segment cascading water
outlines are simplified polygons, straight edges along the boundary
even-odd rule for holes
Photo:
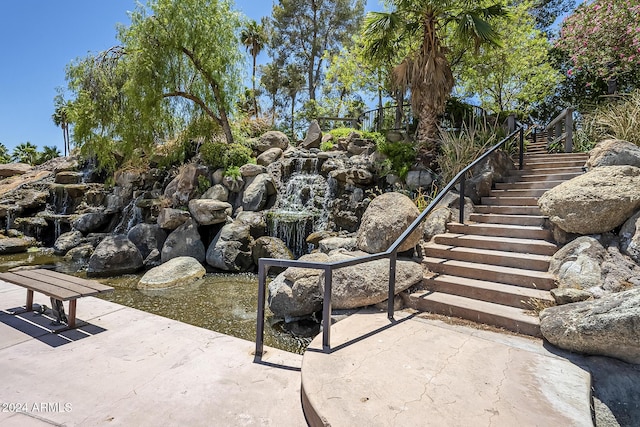
[[[291,174],[282,187],[275,206],[267,215],[270,236],[281,238],[292,251],[297,258],[311,250],[310,245],[306,241],[307,236],[313,232],[321,230],[326,226],[328,219],[327,203],[331,196],[331,185],[318,171],[319,163],[317,158],[300,158],[295,160],[295,172]]]
[[[122,210],[122,218],[119,224],[115,227],[114,232],[116,234],[126,234],[134,226],[142,222],[143,222],[142,213],[141,209],[137,206],[139,201],[144,197],[141,195],[136,198],[132,199]]]

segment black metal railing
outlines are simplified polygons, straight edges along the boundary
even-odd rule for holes
[[[322,317],[323,335],[323,352],[331,351],[330,342],[331,312],[332,276],[334,270],[372,261],[389,258],[389,282],[387,314],[389,320],[393,320],[396,274],[396,265],[398,249],[456,184],[460,182],[460,223],[464,223],[464,197],[465,181],[467,173],[491,154],[517,135],[519,139],[519,169],[523,169],[524,139],[525,125],[516,122],[516,128],[506,137],[458,173],[431,202],[427,207],[408,227],[385,252],[368,255],[351,259],[325,263],[296,260],[288,260],[269,258],[260,258],[258,264],[259,268],[258,275],[258,301],[255,354],[257,358],[262,357],[264,348],[264,336],[266,301],[266,278],[270,267],[294,267],[324,270],[324,285]]]

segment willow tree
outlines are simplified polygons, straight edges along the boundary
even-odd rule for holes
[[[229,118],[231,105],[235,102],[241,71],[242,54],[239,43],[240,15],[232,9],[232,2],[228,0],[149,0],[131,13],[131,26],[119,26],[118,37],[122,45],[101,54],[81,59],[68,67],[67,76],[70,91],[76,96],[71,103],[71,121],[74,127],[74,140],[85,153],[95,152],[99,161],[105,161],[112,167],[114,160],[114,151],[133,158],[134,150],[150,151],[157,142],[174,138],[194,126],[208,134],[199,136],[210,137],[212,132],[222,132],[227,142],[234,142]]]
[[[498,44],[498,35],[489,22],[492,18],[505,15],[506,11],[498,4],[487,7],[480,7],[479,2],[470,0],[390,0],[389,3],[392,8],[391,12],[371,12],[366,16],[363,34],[368,56],[381,60],[401,54],[393,71],[393,80],[396,87],[410,90],[412,110],[418,121],[416,139],[428,149],[433,149],[438,129],[439,118],[444,112],[447,100],[454,85],[454,79],[451,69],[446,42],[448,37],[455,37],[457,42],[470,45],[476,50],[484,43]]]

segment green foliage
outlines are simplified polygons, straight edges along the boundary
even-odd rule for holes
[[[234,143],[227,146],[226,155],[226,166],[237,166],[239,167],[250,162],[252,157],[251,156],[251,149],[242,144],[238,143]]]
[[[574,151],[587,151],[602,140],[612,138],[627,141],[640,146],[640,90],[637,90],[627,95],[620,95],[613,101],[600,106],[592,112],[585,114],[582,118],[581,126],[576,134]]]
[[[202,195],[203,194],[211,187],[211,183],[208,177],[199,174],[198,179],[198,193]]]
[[[378,151],[386,156],[382,166],[382,171],[392,173],[404,179],[408,173],[416,159],[416,148],[412,143],[402,142],[390,142],[383,138],[376,141],[377,149]]]
[[[490,146],[494,145],[499,141],[496,135],[490,128],[482,127],[469,127],[465,125],[461,131],[441,132],[442,143],[440,147],[440,151],[436,158],[439,169],[441,183],[445,184],[455,177],[458,173],[486,151]]]
[[[378,132],[366,131],[362,131],[357,129],[345,127],[341,127],[330,130],[328,133],[332,135],[334,139],[346,138],[352,133],[354,132],[360,135],[362,139],[367,139],[373,141],[379,149],[380,146],[386,144],[386,138],[382,134]]]
[[[334,145],[335,144],[331,141],[323,141],[322,143],[321,141],[320,150],[323,151],[330,151],[333,149]]]
[[[251,154],[252,154],[251,149],[244,145],[239,143],[229,144],[211,141],[203,143],[200,149],[200,154],[203,162],[213,169],[227,169],[235,166],[239,167],[245,164],[250,163],[252,159]]]
[[[11,160],[11,156],[6,146],[2,143],[0,143],[0,164],[5,164],[10,162]]]
[[[61,156],[61,154],[57,147],[53,146],[44,146],[43,149],[42,153],[39,154],[38,163],[42,164],[43,163],[45,162]]]
[[[35,165],[39,164],[40,153],[38,153],[36,146],[30,142],[22,143],[15,147],[11,155],[11,160],[15,162],[28,163],[26,164]]]
[[[224,173],[224,176],[230,177],[236,179],[240,178],[241,174],[239,166],[230,166],[228,167],[227,167]]]

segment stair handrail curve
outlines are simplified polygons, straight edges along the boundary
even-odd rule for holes
[[[564,139],[564,153],[571,153],[573,150],[573,117],[574,107],[567,107],[552,120],[544,129],[548,134],[548,138],[547,147]]]
[[[327,353],[331,351],[330,341],[331,317],[332,274],[334,270],[387,258],[389,259],[389,282],[387,312],[387,316],[390,321],[394,322],[394,305],[397,255],[400,247],[451,190],[460,182],[460,222],[464,224],[464,211],[465,175],[473,168],[517,135],[519,139],[519,169],[523,168],[524,140],[525,125],[516,121],[516,128],[508,135],[463,169],[443,188],[420,214],[390,246],[386,251],[345,260],[329,262],[322,262],[268,258],[259,258],[258,263],[258,300],[255,349],[254,356],[259,361],[264,353],[264,336],[266,301],[266,280],[269,268],[274,267],[284,268],[293,267],[322,270],[324,274],[323,304],[322,315],[323,352]]]

